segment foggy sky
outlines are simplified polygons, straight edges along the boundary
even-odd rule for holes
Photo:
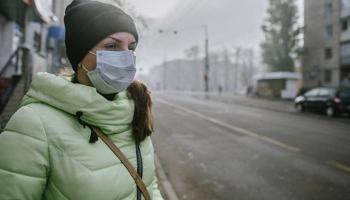
[[[138,67],[143,69],[143,72],[147,72],[150,67],[159,64],[165,60],[184,57],[183,51],[194,45],[200,45],[202,55],[203,53],[205,35],[203,25],[206,24],[209,30],[210,51],[216,51],[224,47],[231,49],[238,46],[248,48],[254,48],[257,52],[259,49],[259,45],[263,38],[263,35],[260,27],[266,16],[266,11],[268,4],[267,0],[203,0],[154,0],[150,1],[138,0],[129,1],[134,4],[137,11],[146,16],[154,17],[154,21],[151,25],[150,30],[141,32],[142,36],[137,52],[137,61]],[[170,32],[159,34],[158,29],[169,30],[174,30],[179,31],[177,35]],[[302,15],[302,0],[299,0],[299,15]]]

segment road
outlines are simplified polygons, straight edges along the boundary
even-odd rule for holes
[[[223,200],[257,200],[350,200],[350,123],[334,120],[329,120],[325,117],[313,117],[309,114],[274,112],[274,111],[217,102],[185,96],[161,93],[157,93],[152,96],[154,101],[155,131],[153,137],[156,153],[168,177],[180,199]]]

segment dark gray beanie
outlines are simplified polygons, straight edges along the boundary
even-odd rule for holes
[[[65,38],[66,50],[67,56],[71,64],[74,71],[76,71],[77,65],[92,48],[109,35],[118,32],[127,32],[132,34],[138,42],[138,34],[133,19],[118,7],[108,4],[95,1],[83,0],[75,0],[66,7],[64,19],[66,33]]]

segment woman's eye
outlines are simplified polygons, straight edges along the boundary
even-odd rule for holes
[[[136,45],[131,45],[131,47],[130,45],[128,49],[132,51],[135,51],[136,47]]]
[[[117,44],[109,44],[105,46],[105,48],[110,49],[117,49]]]

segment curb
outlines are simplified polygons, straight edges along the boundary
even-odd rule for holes
[[[168,179],[159,161],[158,155],[157,157],[155,154],[155,160],[156,172],[158,176],[159,189],[164,196],[162,197],[167,200],[179,200],[179,199],[172,185]]]

